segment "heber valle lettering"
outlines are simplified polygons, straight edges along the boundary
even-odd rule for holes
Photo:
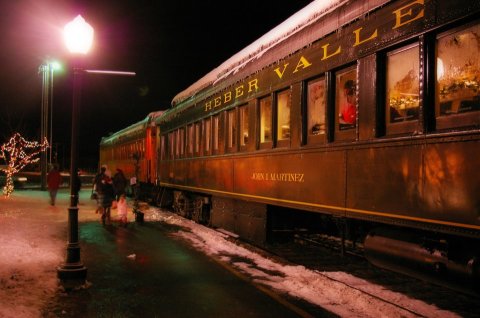
[[[205,103],[205,111],[211,110],[229,102],[233,99],[237,99],[245,94],[245,92],[250,93],[259,89],[258,84],[258,79],[253,79],[247,83],[246,88],[244,83],[236,87],[231,91],[226,92],[222,95],[214,98],[210,100]]]
[[[301,183],[305,182],[303,173],[276,173],[258,172],[254,172],[251,177],[251,180],[258,181],[267,181],[288,182],[296,182]]]
[[[409,23],[424,17],[424,0],[416,0],[392,12],[395,18],[395,23],[391,30],[393,30],[408,24]],[[366,34],[362,33],[363,27],[359,27],[353,31],[355,41],[352,46],[355,47],[373,40],[378,37],[378,29],[376,29],[370,34]],[[322,48],[323,54],[320,61],[324,61],[342,53],[342,46],[340,45],[335,49],[329,48],[330,42],[320,47]],[[308,60],[303,56],[301,56],[298,61],[295,67],[291,73],[297,73],[300,69],[305,69],[313,65],[314,62]],[[282,67],[278,67],[273,70],[277,76],[281,79],[289,66],[289,63],[285,63]],[[412,7],[417,5],[421,5],[422,9],[416,14],[412,13]]]
[[[342,46],[335,47],[331,47],[331,43],[326,43],[320,46],[322,53],[321,58],[317,61],[309,60],[303,55],[299,57],[296,64],[287,62],[271,70],[281,81],[285,74],[293,74],[308,68],[318,62],[322,62],[343,53]],[[205,102],[204,107],[205,112],[215,109],[242,97],[247,93],[255,92],[259,90],[259,80],[256,78],[244,83],[243,83],[224,93],[210,99]],[[396,10],[392,11],[392,25],[391,30],[395,30],[406,26],[410,23],[424,17],[424,0],[415,0],[401,7]],[[378,37],[378,28],[371,32],[365,33],[363,25],[353,30],[354,38],[354,42],[350,44],[354,47],[360,46],[373,40]]]

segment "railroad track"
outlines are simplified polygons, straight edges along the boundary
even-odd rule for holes
[[[269,244],[266,248],[268,252],[289,262],[304,266],[315,271],[320,275],[344,285],[347,288],[355,290],[372,298],[398,308],[415,317],[432,317],[421,310],[415,310],[415,307],[403,306],[393,299],[386,297],[383,291],[387,290],[396,293],[400,293],[409,297],[435,306],[450,313],[446,316],[454,316],[453,313],[461,317],[480,317],[478,306],[479,297],[465,293],[460,293],[456,290],[386,270],[378,268],[369,263],[362,255],[363,250],[361,245],[354,245],[348,241],[342,257],[341,252],[341,242],[337,239],[326,236],[314,235],[296,234],[292,242]],[[364,280],[381,287],[379,291],[367,289],[361,284],[356,284],[340,279],[329,273],[337,273],[342,272],[355,276],[360,280]]]

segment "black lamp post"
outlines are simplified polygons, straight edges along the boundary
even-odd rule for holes
[[[62,263],[57,269],[57,275],[60,280],[66,289],[72,289],[85,283],[86,279],[87,269],[80,260],[80,247],[78,237],[78,193],[75,188],[74,183],[74,179],[77,173],[77,147],[78,125],[77,121],[78,109],[80,105],[81,87],[81,78],[83,71],[79,64],[80,54],[85,55],[90,48],[93,41],[93,28],[79,15],[71,22],[65,26],[64,33],[66,44],[70,52],[76,55],[73,77],[72,127],[71,142],[70,186],[70,206],[68,210],[68,240],[65,263]]]

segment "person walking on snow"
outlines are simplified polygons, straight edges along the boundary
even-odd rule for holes
[[[50,203],[53,207],[55,205],[56,197],[58,190],[62,180],[62,178],[60,174],[56,165],[53,165],[53,166],[50,172],[48,173],[47,178],[47,183],[50,199]]]

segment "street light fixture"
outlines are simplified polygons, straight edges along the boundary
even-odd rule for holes
[[[80,247],[78,237],[78,193],[75,188],[74,183],[74,178],[77,174],[77,142],[78,130],[77,121],[78,109],[80,105],[81,83],[81,76],[84,70],[79,66],[82,56],[86,55],[92,46],[94,30],[79,14],[75,19],[66,25],[64,29],[64,37],[67,48],[73,56],[74,60],[72,113],[71,153],[70,174],[70,206],[68,210],[68,239],[66,261],[57,268],[57,275],[60,280],[67,290],[83,285],[86,280],[87,269],[80,260]]]

